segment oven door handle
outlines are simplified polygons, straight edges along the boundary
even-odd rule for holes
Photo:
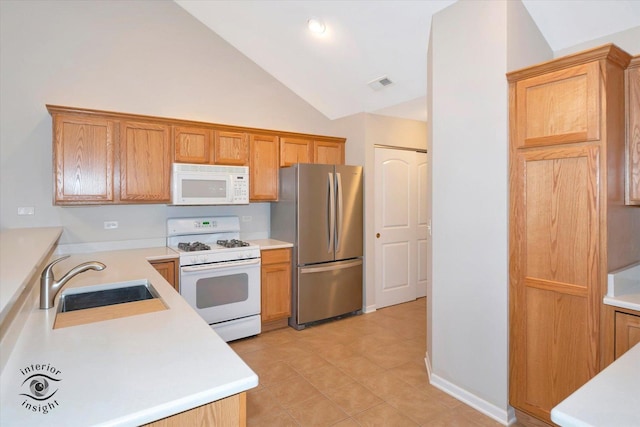
[[[220,269],[227,268],[231,268],[243,266],[255,265],[260,264],[260,258],[245,261],[229,262],[225,262],[213,264],[209,264],[201,266],[187,266],[180,268],[184,272],[198,272],[203,271]]]

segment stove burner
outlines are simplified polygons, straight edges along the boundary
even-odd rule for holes
[[[240,240],[234,239],[230,239],[232,240],[219,240],[215,243],[226,248],[232,248],[249,246],[249,243]]]
[[[190,242],[185,243],[181,242],[182,243],[178,243],[178,248],[181,250],[188,252],[207,250],[211,250],[210,246],[200,242],[194,242],[190,243]]]

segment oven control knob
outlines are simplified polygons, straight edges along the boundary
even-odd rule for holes
[[[190,262],[195,264],[196,262],[197,264],[197,256],[192,256],[190,260]]]
[[[198,262],[204,263],[208,260],[207,259],[205,255],[201,255],[198,260],[200,261]]]

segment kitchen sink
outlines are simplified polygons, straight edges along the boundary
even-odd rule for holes
[[[158,297],[157,291],[153,287],[147,280],[138,280],[127,282],[117,283],[106,285],[101,285],[84,288],[72,289],[67,292],[63,292],[58,307],[58,312],[62,313],[93,308],[153,299]]]

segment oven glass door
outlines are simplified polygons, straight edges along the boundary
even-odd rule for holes
[[[251,260],[181,267],[181,294],[185,299],[209,324],[260,314],[260,258]]]

